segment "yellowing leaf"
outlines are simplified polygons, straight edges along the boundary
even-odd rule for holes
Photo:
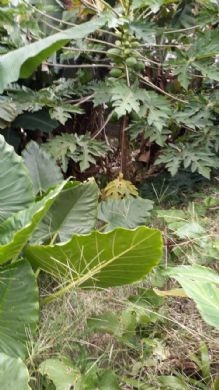
[[[163,290],[163,291],[156,288],[154,288],[153,291],[159,296],[166,297],[164,296],[181,297],[187,297],[187,295],[183,289],[182,288],[178,288],[169,290]]]
[[[120,172],[118,178],[114,180],[109,183],[108,184],[103,191],[103,198],[106,199],[123,199],[128,197],[131,196],[137,197],[138,196],[138,192],[136,187],[129,181],[123,179],[123,174],[121,173]]]

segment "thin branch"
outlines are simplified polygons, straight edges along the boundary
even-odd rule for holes
[[[197,25],[189,27],[176,30],[164,31],[163,30],[163,34],[170,34],[174,33],[187,31],[195,29],[203,26],[204,25],[200,24],[198,25]]]
[[[120,143],[121,153],[120,166],[120,170],[123,174],[125,178],[126,177],[127,169],[127,151],[129,148],[129,144],[128,137],[126,131],[125,131],[128,126],[129,117],[128,117],[127,113],[123,118],[121,125],[120,132]]]
[[[161,66],[162,66],[162,64],[156,61],[152,60],[149,58],[144,56],[140,53],[138,51],[134,51],[141,55],[138,57],[140,58],[146,62],[150,62],[156,65]]]
[[[153,88],[154,89],[158,90],[158,91],[174,100],[184,103],[188,103],[188,101],[186,101],[180,98],[174,96],[163,90],[154,84],[146,77],[140,76],[141,81],[145,84]]]
[[[77,25],[74,23],[68,22],[63,20],[50,15],[40,10],[34,6],[32,5],[28,2],[26,4],[33,9],[38,13],[47,18],[60,23],[68,25],[72,27],[74,27]]]
[[[72,103],[83,104],[85,102],[90,100],[94,95],[95,94],[91,94],[91,95],[78,99],[72,99],[67,101],[67,103]]]
[[[111,31],[106,30],[102,29],[98,29],[99,32],[113,36],[117,37],[117,35]]]
[[[104,123],[95,135],[90,138],[93,139],[94,139],[103,131],[110,120],[114,113],[114,111],[112,111],[108,116],[105,122]]]
[[[185,45],[179,44],[180,45],[173,44],[169,43],[171,44],[144,44],[138,46],[144,48],[146,48],[147,46],[145,45],[148,45],[148,47],[158,47],[167,48],[172,48],[172,47],[181,49],[183,48],[187,48],[191,47],[192,44],[183,44]]]
[[[86,8],[91,10],[95,12],[95,13],[99,13],[99,10],[93,6],[88,2],[84,0],[80,0],[80,1]]]
[[[43,62],[43,64],[44,64],[51,67],[68,68],[111,68],[111,65],[101,64],[79,64],[73,65],[63,64],[55,63]]]
[[[114,48],[118,47],[114,44],[106,41],[105,41],[94,38],[86,38],[86,40],[93,42],[95,42],[106,45],[110,46]]]
[[[61,49],[68,51],[70,51],[75,52],[73,51],[82,52],[86,52],[84,53],[90,52],[92,53],[93,52],[95,53],[106,54],[106,51],[93,49],[84,49],[69,47],[64,47]]]
[[[42,23],[47,26],[54,30],[59,32],[63,32],[63,30],[45,21],[46,20],[41,20]]]

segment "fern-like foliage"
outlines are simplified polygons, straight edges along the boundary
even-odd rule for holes
[[[185,143],[180,143],[176,145],[169,143],[168,147],[164,148],[162,152],[158,158],[155,163],[157,165],[163,163],[173,177],[178,171],[182,165],[185,169],[190,168],[192,173],[196,171],[206,178],[210,179],[210,173],[212,168],[219,168],[219,159],[215,155],[215,154],[205,148],[197,147],[191,144]]]
[[[69,159],[70,159],[79,164],[81,172],[85,171],[91,164],[95,164],[97,156],[98,157],[106,156],[105,155],[109,148],[105,143],[101,141],[96,139],[92,139],[89,134],[82,135],[62,133],[62,134],[55,137],[51,139],[46,143],[42,147],[49,152],[52,157],[58,161],[64,173],[67,171]]]

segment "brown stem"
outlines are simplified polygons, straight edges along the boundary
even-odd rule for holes
[[[122,172],[124,177],[126,177],[127,169],[128,156],[129,146],[129,141],[127,133],[125,130],[127,128],[128,122],[128,115],[125,115],[123,118],[120,130],[120,139],[121,157],[121,172]]]

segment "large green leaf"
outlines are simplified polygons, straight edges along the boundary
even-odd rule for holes
[[[99,370],[95,365],[87,370],[83,373],[66,358],[60,359],[48,359],[42,362],[39,367],[39,370],[42,375],[45,375],[54,383],[56,390],[70,390],[74,388],[76,390],[88,389],[109,390],[119,390],[121,389],[118,384],[117,378],[114,372],[110,370],[101,369]]]
[[[96,19],[82,24],[47,37],[38,41],[10,52],[0,57],[0,92],[1,94],[8,84],[18,80],[20,78],[18,77],[25,78],[29,77],[38,66],[47,58],[62,47],[69,41],[72,40],[81,39],[93,32],[101,25],[100,21]]]
[[[4,137],[0,135],[0,201],[0,222],[8,218],[11,214],[16,212],[27,207],[32,203],[34,198],[32,188],[32,184],[26,168],[21,158],[14,151],[13,147],[12,147],[6,143]]]
[[[35,194],[41,193],[47,191],[51,187],[59,183],[63,180],[63,177],[60,169],[50,155],[46,151],[42,150],[36,142],[32,141],[28,143],[28,144],[22,154],[24,158],[24,161],[29,171],[33,184]]]
[[[88,233],[95,227],[96,222],[97,206],[99,193],[98,192],[98,188],[95,182],[90,181],[86,183],[72,182],[67,183],[44,218],[34,234],[31,242],[37,243],[44,242],[49,239],[53,240],[57,238],[63,242],[69,240],[72,236],[73,233],[83,234]]]
[[[48,210],[66,183],[64,181],[53,190],[48,193],[43,199],[31,205],[29,208],[22,210],[15,214],[11,216],[0,225],[0,265],[11,259],[15,259],[19,254],[26,243],[30,237],[32,233]]]
[[[150,214],[149,212],[153,207],[153,201],[149,200],[138,197],[138,198],[131,197],[123,199],[117,199],[102,201],[99,206],[98,213],[98,219],[99,219],[107,223],[104,231],[109,231],[117,227],[123,227],[127,228],[132,229],[140,225],[145,225],[146,219]]]
[[[20,146],[21,140],[21,134],[19,134],[19,130],[11,128],[7,128],[3,130],[0,130],[0,134],[2,134],[6,142],[14,148],[15,152],[18,152]]]
[[[0,99],[0,129],[3,129],[7,127],[14,119],[17,115],[17,109],[16,105],[12,102],[10,98],[1,96]]]
[[[78,380],[81,376],[79,369],[74,366],[73,366],[72,362],[71,362],[66,359],[47,359],[40,364],[39,369],[39,370],[42,375],[46,375],[51,380],[52,380],[55,385],[56,390],[70,390],[74,387]]]
[[[31,390],[31,389],[28,384],[29,379],[29,374],[27,368],[20,358],[14,358],[3,353],[0,353],[0,388],[3,390],[10,390],[14,389],[27,390]]]
[[[27,351],[27,345],[28,338],[36,329],[39,313],[39,300],[37,284],[30,264],[24,261],[22,261],[0,268],[0,351],[10,356],[24,359]],[[4,388],[0,386],[1,389]]]
[[[192,266],[180,266],[173,268],[169,269],[167,272],[168,275],[176,279],[181,285],[188,296],[193,299],[200,313],[205,321],[209,324],[219,329],[219,288],[215,284],[219,285],[219,275],[211,269],[201,266],[196,265]]]
[[[162,253],[162,240],[160,231],[144,227],[140,227],[134,230],[126,230],[122,228],[117,229],[108,233],[102,233],[95,231],[88,235],[74,235],[70,241],[64,244],[60,244],[44,246],[28,246],[25,250],[25,256],[30,260],[33,265],[57,277],[63,276],[72,280],[73,285],[106,287],[132,283],[144,277],[160,260]]]
[[[20,115],[13,121],[12,126],[15,128],[22,128],[26,130],[39,130],[46,133],[51,133],[54,129],[58,127],[59,123],[58,124],[57,120],[51,118],[47,110],[40,110],[36,112],[26,112]]]

